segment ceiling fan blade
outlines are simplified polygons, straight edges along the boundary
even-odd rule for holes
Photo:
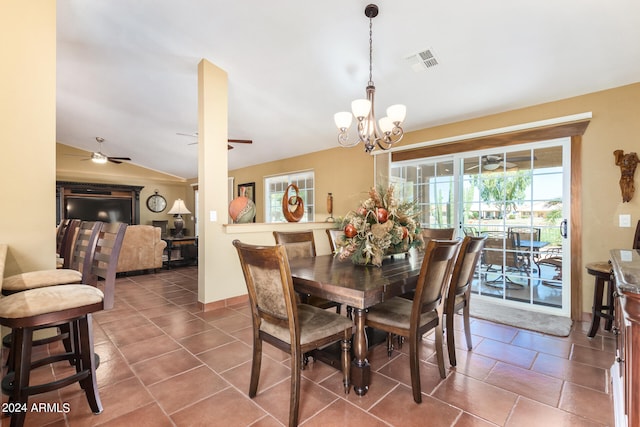
[[[127,157],[112,157],[110,156],[109,155],[108,160],[122,160],[131,161],[131,158]]]
[[[239,143],[252,144],[253,142],[252,140],[242,139],[228,139],[228,142],[231,143]]]
[[[509,161],[505,162],[504,163],[505,166],[506,164],[506,168],[509,169],[516,167],[517,167],[517,164],[509,162]]]
[[[473,165],[475,166],[471,166],[465,170],[467,170],[467,171],[471,170],[476,169],[480,166],[478,165]]]
[[[234,148],[233,146],[229,145],[228,146],[228,150],[230,150]]]
[[[110,162],[117,164],[121,164],[122,162],[123,161],[116,160],[112,158],[110,158],[106,159]]]

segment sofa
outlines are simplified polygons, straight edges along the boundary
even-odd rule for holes
[[[163,253],[167,243],[161,239],[161,228],[148,225],[129,225],[126,230],[117,266],[117,273],[123,273],[128,272],[162,268],[163,262]]]

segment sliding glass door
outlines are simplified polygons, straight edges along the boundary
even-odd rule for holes
[[[422,227],[441,228],[456,227],[459,235],[487,235],[486,244],[471,291],[484,297],[503,300],[510,304],[526,305],[530,309],[564,315],[569,315],[570,290],[569,245],[565,219],[569,217],[569,139],[563,139],[489,150],[461,153],[447,157],[423,159],[391,164],[391,180],[405,199],[416,200],[422,208]]]

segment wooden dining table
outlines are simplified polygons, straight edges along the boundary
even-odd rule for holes
[[[326,255],[307,258],[290,259],[290,267],[295,289],[301,293],[309,294],[341,303],[353,308],[353,317],[355,328],[352,347],[354,354],[351,369],[351,382],[356,393],[361,396],[367,393],[370,383],[370,366],[367,359],[368,347],[368,340],[365,327],[367,309],[391,298],[415,289],[424,254],[412,249],[408,254],[397,255],[393,258],[384,259],[381,267],[356,265],[349,260],[342,261],[332,255]]]

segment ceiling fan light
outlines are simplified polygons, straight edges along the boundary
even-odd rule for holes
[[[97,153],[93,152],[91,158],[92,162],[99,164],[103,164],[107,163],[108,158],[100,153]]]
[[[352,102],[352,108],[353,114],[358,120],[362,120],[364,117],[368,116],[371,109],[371,102],[367,99],[358,99],[353,101]]]
[[[387,115],[391,122],[396,123],[402,123],[406,116],[406,106],[402,104],[396,104],[387,108]]]
[[[499,163],[491,163],[484,165],[484,169],[487,170],[492,171],[497,169],[502,165]]]
[[[335,123],[339,130],[340,129],[347,129],[350,127],[353,117],[353,115],[349,112],[339,112],[335,114],[334,115],[334,119]]]

